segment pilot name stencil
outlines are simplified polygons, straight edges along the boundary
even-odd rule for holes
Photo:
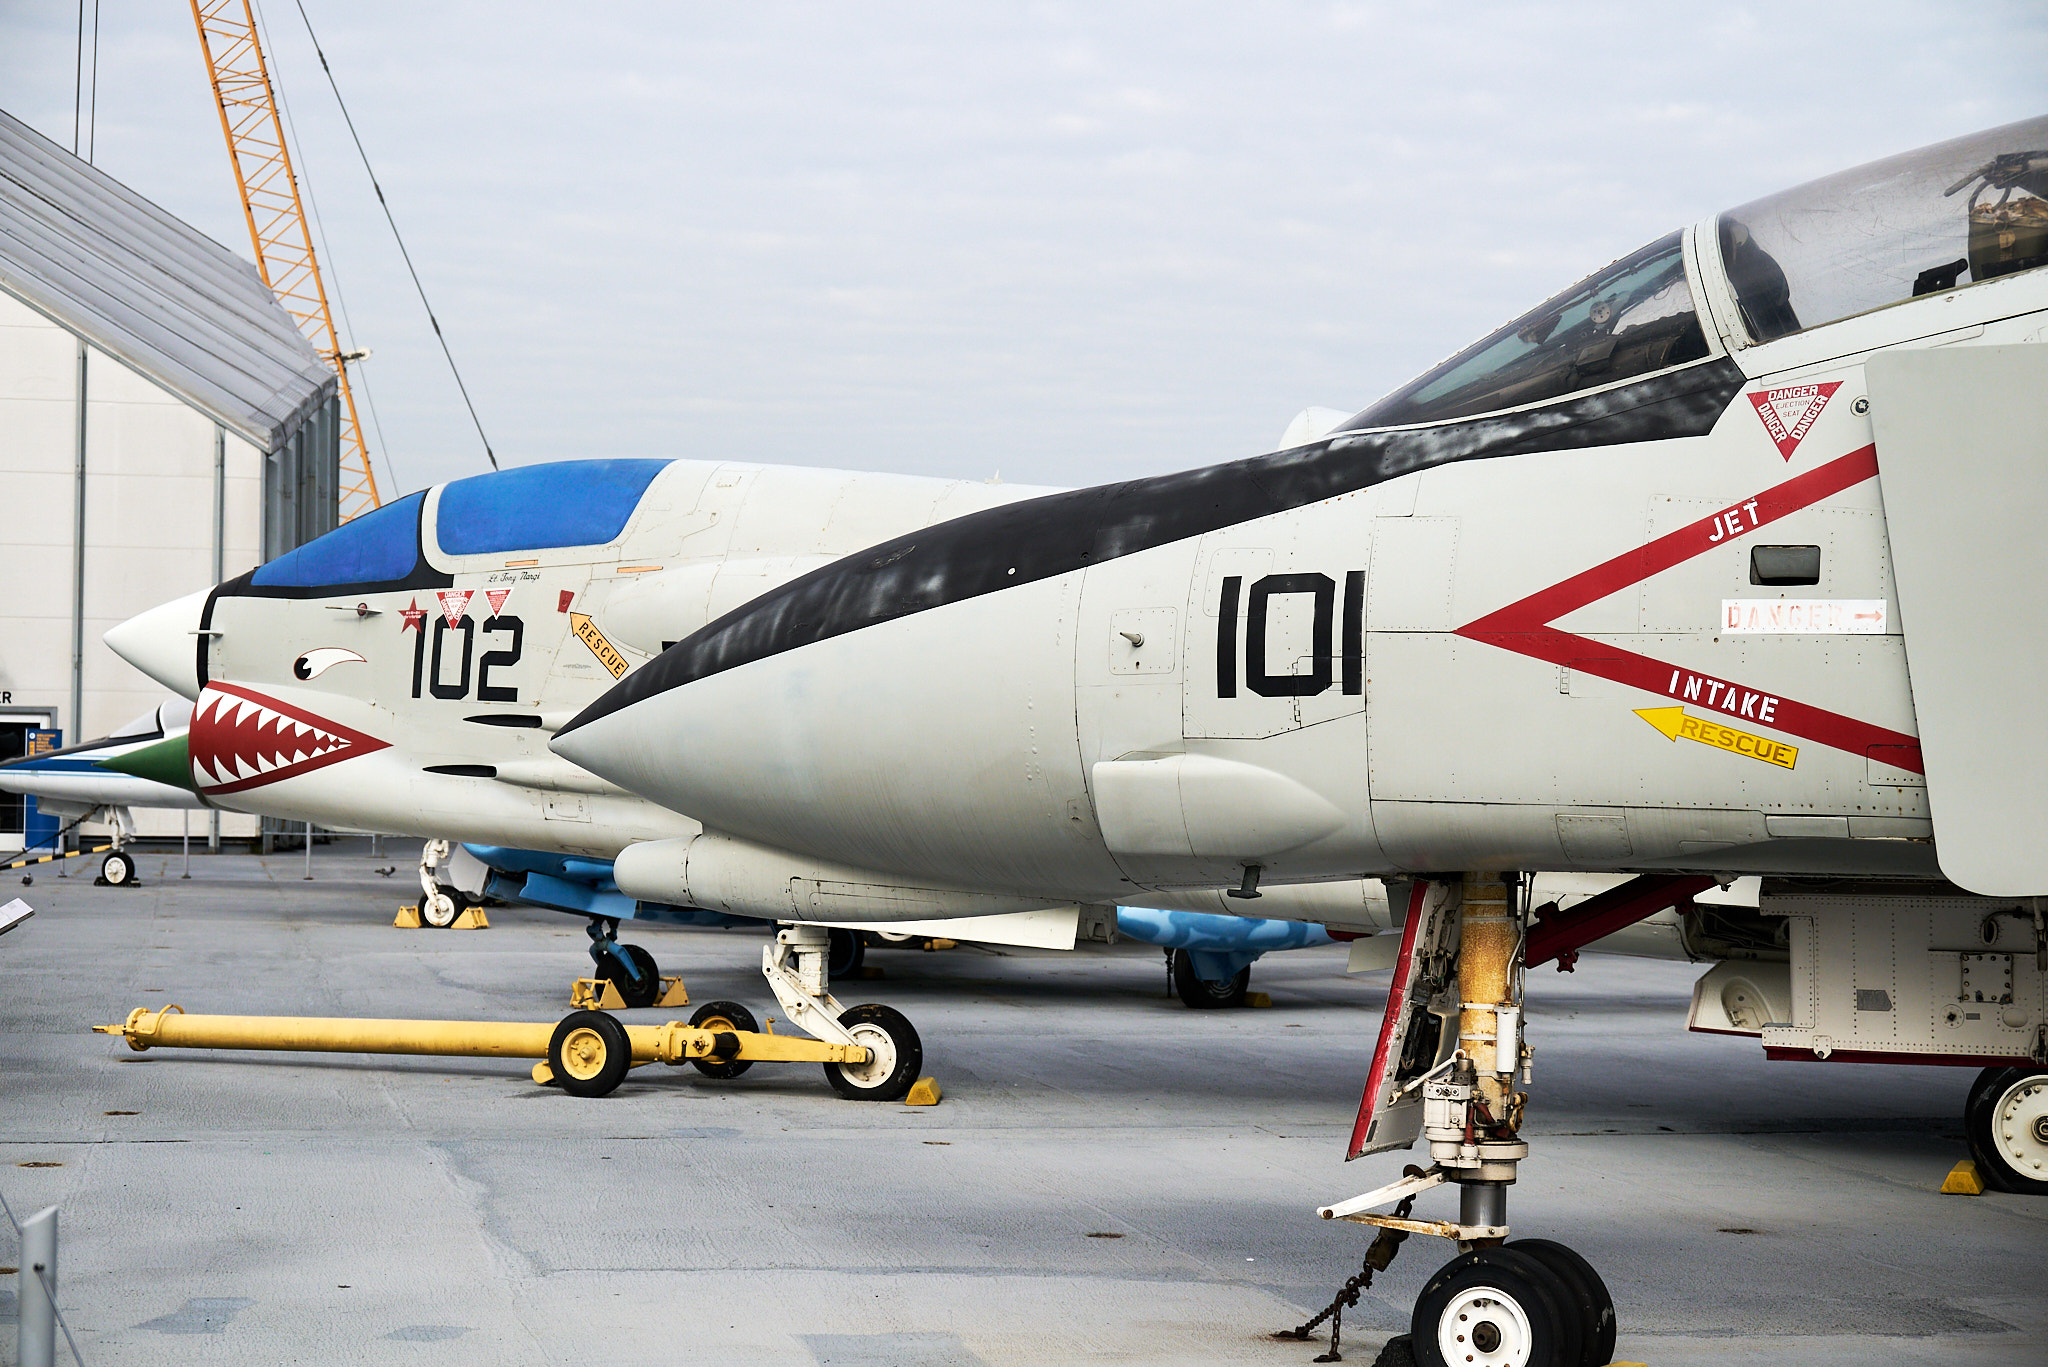
[[[1784,459],[1789,461],[1801,442],[1809,432],[1830,398],[1841,386],[1841,380],[1770,389],[1748,395],[1767,433]]]

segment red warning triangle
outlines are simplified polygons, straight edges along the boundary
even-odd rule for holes
[[[491,590],[487,588],[485,595],[490,605],[493,618],[500,615],[505,602],[509,597],[510,589]]]
[[[1841,386],[1840,380],[1822,383],[1777,388],[1747,395],[1782,457],[1788,461],[1810,430],[1831,397]]]
[[[445,590],[436,592],[441,608],[449,627],[453,628],[458,625],[466,614],[468,604],[475,590]]]

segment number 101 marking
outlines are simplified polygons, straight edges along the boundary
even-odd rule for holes
[[[1341,663],[1341,692],[1347,695],[1362,695],[1363,623],[1365,571],[1347,571],[1343,591],[1341,656],[1332,650],[1337,604],[1336,583],[1327,575],[1317,572],[1266,575],[1252,582],[1245,606],[1244,681],[1251,693],[1267,697],[1307,697],[1324,693],[1337,681],[1335,665]],[[1305,595],[1312,597],[1311,671],[1305,674],[1269,672],[1267,656],[1269,606],[1274,596]],[[1238,676],[1236,642],[1243,577],[1230,575],[1222,581],[1216,651],[1218,697],[1237,697]]]

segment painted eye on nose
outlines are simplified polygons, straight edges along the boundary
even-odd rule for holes
[[[315,649],[299,656],[292,666],[293,676],[301,681],[310,681],[334,665],[344,662],[366,662],[364,657],[353,651],[343,648],[328,647]]]

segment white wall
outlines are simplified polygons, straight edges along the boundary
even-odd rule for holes
[[[13,706],[49,707],[69,743],[101,736],[158,705],[167,692],[105,648],[101,634],[137,612],[211,584],[215,423],[210,418],[102,352],[87,348],[85,603],[82,718],[69,716],[76,429],[77,343],[75,336],[6,294],[0,294],[0,692],[11,693]],[[261,455],[232,432],[226,438],[226,577],[233,577],[256,565],[260,548]],[[137,812],[143,834],[175,834],[181,829],[178,812]],[[255,819],[223,813],[223,834],[252,833]]]

